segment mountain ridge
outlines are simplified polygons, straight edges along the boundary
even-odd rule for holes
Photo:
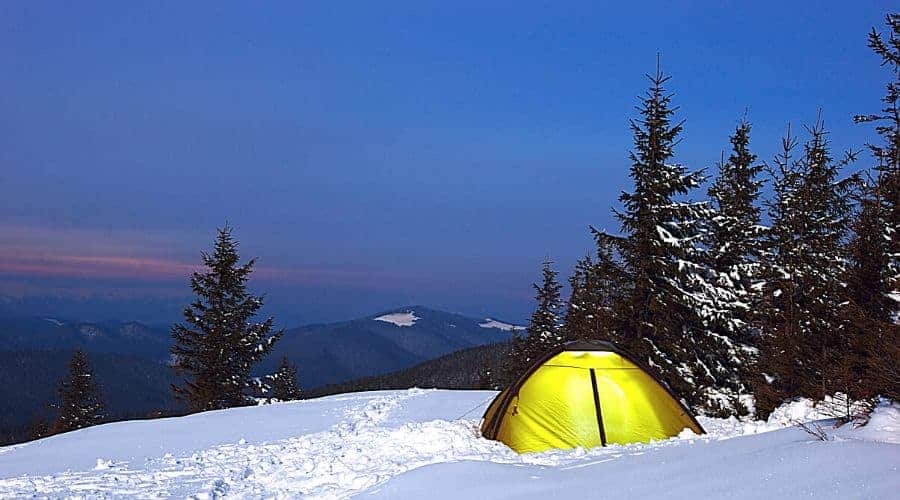
[[[261,364],[264,371],[283,355],[287,355],[298,367],[302,384],[311,388],[398,370],[465,348],[509,340],[513,331],[481,326],[487,319],[477,319],[455,313],[450,313],[418,305],[411,305],[383,310],[371,315],[342,322],[303,326],[285,331],[272,356]],[[411,313],[417,318],[410,326],[403,326],[376,319],[389,315]]]
[[[168,385],[176,380],[169,365],[171,340],[168,327],[131,321],[82,322],[52,315],[34,316],[2,315],[0,319],[0,358],[9,362],[6,371],[13,370],[19,387],[0,387],[0,398],[12,401],[27,401],[22,407],[4,409],[4,426],[22,426],[41,414],[54,397],[59,379],[65,371],[72,350],[79,348],[85,350],[97,370],[98,379],[108,390],[110,407],[115,413],[146,414],[156,406],[162,410],[176,407]],[[460,350],[508,341],[514,330],[484,326],[491,321],[438,310],[418,305],[383,310],[371,315],[340,322],[311,324],[289,329],[273,351],[253,372],[257,376],[272,373],[283,355],[298,367],[300,385],[307,390],[403,370]],[[416,316],[410,325],[404,326],[376,319],[391,314]],[[27,397],[22,394],[23,386],[32,395]]]

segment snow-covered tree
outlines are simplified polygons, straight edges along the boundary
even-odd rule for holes
[[[864,360],[844,369],[851,377],[844,384],[859,390],[859,396],[880,395],[900,401],[900,285],[900,106],[900,13],[885,16],[890,31],[886,40],[874,27],[868,38],[868,44],[892,73],[882,100],[883,105],[881,113],[854,117],[858,123],[874,122],[883,142],[868,145],[874,161],[870,176],[863,187],[859,200],[858,215],[852,226],[853,235],[848,246],[849,268],[848,281],[848,321],[853,342],[851,348]]]
[[[848,268],[847,281],[847,290],[848,300],[863,310],[867,316],[876,321],[890,323],[896,315],[897,303],[892,297],[892,286],[890,240],[885,236],[893,233],[888,226],[887,213],[878,180],[869,178],[862,182],[857,198],[857,213],[851,225],[851,237],[847,247]]]
[[[888,240],[884,238],[885,222],[876,182],[869,178],[862,185],[859,193],[857,214],[851,225],[852,235],[847,247],[846,303],[842,309],[846,325],[843,353],[827,366],[827,378],[833,380],[838,390],[846,399],[838,410],[847,409],[838,416],[852,417],[850,410],[863,407],[860,402],[874,403],[874,397],[880,395],[900,397],[900,379],[897,367],[900,363],[900,351],[896,347],[900,326],[893,322],[894,302],[891,297],[888,278],[889,258],[887,251]],[[884,376],[893,372],[893,378]]]
[[[290,363],[287,357],[283,356],[279,366],[273,374],[269,376],[270,397],[283,401],[296,400],[301,398],[301,390],[297,380],[297,367]]]
[[[850,218],[851,207],[848,194],[856,178],[839,179],[839,170],[853,159],[851,153],[839,162],[832,158],[822,120],[809,129],[810,137],[803,145],[803,153],[797,161],[791,156],[798,142],[788,134],[783,141],[783,150],[769,170],[773,177],[774,198],[769,205],[772,224],[767,234],[767,249],[763,261],[765,279],[761,327],[760,378],[755,380],[758,411],[763,417],[784,399],[801,395],[819,399],[835,390],[834,381],[829,379],[828,368],[846,347],[846,323],[844,318],[846,263],[843,246]]]
[[[886,93],[882,99],[883,107],[880,113],[854,117],[857,123],[876,123],[875,131],[882,137],[882,144],[869,143],[868,147],[874,159],[875,182],[869,194],[871,217],[875,218],[883,230],[882,239],[883,246],[873,247],[872,251],[883,253],[878,259],[886,263],[882,277],[872,284],[893,301],[892,312],[894,322],[900,322],[900,12],[886,15],[886,23],[891,30],[886,40],[874,27],[868,37],[868,45],[882,59],[882,66],[889,68],[893,77],[886,87]]]
[[[707,240],[708,260],[716,286],[727,291],[727,295],[720,295],[719,306],[727,312],[710,323],[710,327],[728,347],[730,357],[737,361],[732,365],[740,370],[738,378],[732,380],[731,388],[723,393],[723,404],[740,412],[745,410],[738,397],[749,392],[749,381],[756,341],[752,317],[760,302],[759,283],[759,262],[762,252],[762,227],[760,223],[760,209],[757,205],[762,181],[757,178],[763,166],[755,163],[757,157],[749,149],[751,125],[742,120],[730,138],[732,149],[727,159],[718,164],[719,174],[707,192],[714,204],[714,211]]]
[[[241,265],[236,242],[232,235],[232,229],[227,225],[219,230],[213,254],[203,253],[202,259],[207,271],[193,273],[190,282],[197,299],[184,310],[184,324],[173,325],[172,332],[175,343],[171,349],[176,370],[180,374],[190,376],[179,386],[172,386],[176,396],[186,401],[191,411],[203,411],[249,404],[245,391],[251,387],[250,371],[252,366],[268,354],[284,331],[273,331],[273,317],[258,323],[252,321],[262,305],[262,298],[247,292],[247,284],[255,262],[255,258]]]
[[[561,308],[561,286],[557,278],[558,274],[552,267],[553,262],[548,259],[543,263],[541,284],[533,284],[536,294],[537,306],[531,317],[529,324],[526,329],[531,349],[532,358],[536,357],[542,353],[561,344],[564,340],[561,330],[560,312]]]
[[[749,149],[751,126],[744,120],[737,127],[730,139],[732,150],[727,160],[720,162],[718,176],[708,192],[715,205],[715,213],[710,229],[708,242],[710,261],[718,275],[720,284],[733,292],[739,300],[730,302],[729,322],[724,326],[739,342],[750,343],[751,338],[749,314],[757,301],[754,295],[753,285],[758,274],[759,260],[762,253],[762,237],[763,229],[760,225],[760,209],[757,203],[763,182],[757,178],[763,166],[755,163],[757,158]]]
[[[594,338],[596,334],[593,323],[600,305],[596,302],[597,291],[591,286],[590,282],[594,273],[595,264],[589,255],[577,261],[573,273],[569,278],[570,294],[566,309],[563,330],[567,340],[578,340]]]
[[[709,202],[691,202],[680,199],[705,182],[704,174],[671,162],[683,122],[673,122],[674,109],[671,105],[671,95],[663,88],[669,79],[658,68],[639,110],[640,118],[631,122],[634,143],[630,173],[635,189],[619,196],[624,209],[615,213],[621,224],[622,235],[614,235],[592,229],[598,241],[610,241],[621,258],[623,274],[628,282],[625,296],[617,303],[616,314],[619,324],[613,338],[655,369],[672,390],[693,408],[700,411],[722,412],[721,393],[723,389],[740,390],[738,360],[734,355],[736,346],[714,331],[714,324],[726,321],[730,310],[726,304],[735,298],[732,292],[717,285],[715,273],[707,264],[707,256],[703,245],[713,213]]]
[[[607,241],[598,242],[596,259],[586,256],[578,261],[569,280],[571,292],[567,306],[563,330],[567,340],[613,340],[616,327],[614,309],[615,302],[622,294],[624,284],[620,267],[614,259],[612,245]]]
[[[506,383],[511,383],[527,369],[542,354],[565,341],[560,321],[561,303],[561,286],[557,279],[557,273],[552,267],[552,261],[548,259],[542,265],[542,280],[540,284],[534,284],[537,305],[524,335],[515,333],[513,337],[513,347],[510,353],[509,363],[507,369]]]
[[[70,431],[102,423],[105,417],[105,410],[101,395],[99,386],[95,378],[86,354],[80,349],[74,352],[70,362],[68,376],[60,382],[59,393],[59,403],[56,407],[58,411],[57,417],[52,427],[52,432],[57,433]]]

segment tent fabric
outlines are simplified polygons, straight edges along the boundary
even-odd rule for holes
[[[482,433],[486,438],[502,441],[519,453],[642,442],[670,438],[688,428],[698,435],[704,433],[702,427],[662,384],[634,361],[627,353],[607,342],[574,342],[562,346],[548,353],[534,364],[518,381],[499,394],[489,406],[483,418]]]

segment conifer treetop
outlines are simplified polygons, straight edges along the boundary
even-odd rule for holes
[[[263,297],[247,292],[247,284],[256,261],[252,259],[241,265],[237,249],[239,245],[232,234],[232,228],[227,224],[217,232],[213,252],[201,254],[205,270],[193,272],[189,282],[197,298],[184,310],[184,323],[173,326],[172,332],[175,343],[171,350],[175,358],[175,368],[178,373],[191,375],[193,379],[173,388],[180,398],[187,400],[191,409],[202,410],[223,408],[245,404],[248,400],[244,393],[251,387],[250,373],[251,367],[269,353],[283,334],[283,330],[273,331],[274,318],[269,317],[261,322],[253,322],[254,318],[263,304]]]

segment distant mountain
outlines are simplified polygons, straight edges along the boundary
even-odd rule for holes
[[[298,367],[302,387],[311,388],[399,370],[465,348],[507,341],[514,331],[523,327],[488,318],[478,319],[418,306],[409,306],[386,311],[367,317],[345,322],[305,326],[287,331],[272,355],[261,366],[261,372],[271,371],[282,355],[287,355]]]
[[[414,387],[425,388],[458,389],[493,389],[492,376],[487,373],[496,374],[501,368],[505,357],[509,354],[511,347],[510,341],[468,348],[454,352],[399,371],[324,386],[307,391],[305,397],[315,397],[350,392],[396,389],[405,389]]]
[[[91,353],[112,353],[132,355],[151,359],[161,362],[167,361],[171,338],[167,327],[146,325],[141,323],[109,321],[96,323],[81,322],[51,317],[33,317],[5,316],[0,318],[0,350],[71,350],[79,348]]]
[[[175,377],[167,365],[171,340],[168,326],[155,326],[134,322],[109,321],[90,323],[55,317],[27,317],[5,314],[0,317],[0,394],[0,430],[25,425],[42,412],[55,397],[58,382],[65,372],[71,351],[77,347],[86,351],[97,370],[97,376],[104,389],[112,415],[116,416],[145,414],[153,410],[171,409],[175,406],[169,387]],[[307,389],[398,371],[462,349],[508,341],[513,332],[523,327],[490,318],[478,319],[418,306],[395,309],[349,321],[305,326],[288,330],[274,352],[255,371],[256,375],[272,373],[283,354],[298,366],[301,386]],[[468,366],[476,366],[474,359]]]

